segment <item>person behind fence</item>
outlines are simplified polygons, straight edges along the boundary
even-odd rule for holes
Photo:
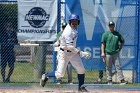
[[[78,84],[79,82],[78,87],[78,91],[81,92],[87,92],[87,90],[84,85],[85,75],[85,70],[84,66],[80,57],[85,57],[83,58],[89,59],[91,57],[89,53],[87,52],[81,51],[77,48],[76,47],[76,43],[78,35],[78,33],[77,28],[80,23],[80,20],[78,15],[72,14],[71,14],[68,21],[69,21],[69,25],[68,23],[67,25],[61,36],[60,43],[60,49],[61,51],[59,53],[59,57],[57,69],[58,70],[54,71],[43,74],[40,80],[40,84],[43,88],[50,77],[56,77],[57,79],[63,77],[65,73],[68,63],[71,62],[72,65],[77,72]]]
[[[102,82],[104,73],[104,70],[99,70],[98,73],[98,80],[96,81],[101,82]],[[112,71],[112,77],[118,72],[116,71]]]
[[[99,70],[98,73],[98,82],[102,82],[103,76],[103,70]]]
[[[10,79],[12,74],[14,70],[15,56],[14,45],[18,43],[17,36],[13,26],[15,24],[13,24],[9,22],[10,23],[5,24],[4,27],[4,28],[1,34],[1,73],[3,81],[3,83],[10,83]],[[6,67],[8,64],[9,68],[9,69],[7,77],[6,76]]]
[[[104,60],[106,64],[106,72],[107,76],[108,84],[112,84],[112,66],[114,65],[118,75],[119,81],[120,79],[121,84],[125,84],[129,82],[125,81],[124,76],[122,71],[121,66],[120,60],[119,53],[123,47],[124,45],[124,39],[120,33],[116,31],[115,30],[115,23],[112,21],[110,21],[108,25],[109,27],[109,31],[104,32],[102,36],[101,43],[101,53],[102,51],[101,55]]]
[[[63,22],[62,24],[62,28],[60,32],[57,34],[57,38],[55,43],[52,45],[54,46],[56,51],[57,51],[57,60],[59,60],[59,51],[61,51],[59,48],[60,44],[60,40],[62,33],[64,30],[67,24],[65,23],[67,22]],[[69,61],[67,68],[67,69],[68,83],[71,84],[72,84],[72,66],[70,62]],[[62,79],[60,78],[57,79],[57,84],[61,84],[62,83]]]

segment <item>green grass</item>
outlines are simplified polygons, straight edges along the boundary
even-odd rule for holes
[[[1,81],[0,86],[39,86],[39,81],[38,74],[35,72],[34,65],[35,64],[25,63],[16,62],[15,65],[14,73],[12,75],[11,79],[12,83],[2,83],[2,79],[0,76],[0,83]],[[98,82],[96,82],[98,78],[98,71],[96,70],[86,70],[85,81],[86,84],[93,84]],[[115,84],[115,88],[117,86],[119,88],[119,87],[122,88],[122,87],[126,88],[124,87],[129,88],[127,87],[134,88],[139,88],[140,84],[128,84],[124,86],[118,86],[116,85]],[[79,82],[77,80],[77,74],[73,69],[72,77],[73,75],[73,82],[75,83]],[[52,71],[51,64],[47,64],[46,67],[46,72],[50,71],[48,72]],[[50,86],[58,86],[58,85],[52,82],[52,79],[49,79],[48,84]],[[65,74],[65,75],[62,79],[64,83],[67,82],[67,74]],[[104,71],[103,83],[104,83],[108,82],[106,80],[106,74]],[[114,86],[99,86],[102,88],[107,88],[111,87],[110,88],[114,87]],[[8,68],[7,66],[6,72],[8,72]],[[66,84],[61,84],[63,85],[59,85],[59,86],[63,86]]]

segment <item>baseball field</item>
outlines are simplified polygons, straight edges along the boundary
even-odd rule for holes
[[[65,84],[58,85],[56,84],[48,84],[44,87],[43,88],[37,85],[40,85],[38,84],[33,84],[38,86],[18,86],[18,83],[17,86],[12,86],[12,84],[10,84],[6,86],[1,86],[0,89],[0,93],[78,93],[77,88],[77,84],[71,84],[73,85]],[[103,84],[84,84],[88,87],[86,88],[90,91],[87,93],[140,93],[140,90],[139,85],[127,84],[129,85],[119,85],[115,84],[111,85]]]
[[[39,84],[39,83],[35,77],[33,68],[33,64],[27,63],[16,63],[15,66],[15,70],[11,79],[11,83],[2,83],[2,80],[0,83],[0,93],[78,93],[77,88],[77,76],[75,71],[73,71],[73,84],[67,84],[67,75],[65,75],[63,79],[63,83],[59,85],[55,83],[52,82],[52,79],[49,80],[45,87],[41,87]],[[88,90],[89,90],[89,93],[140,93],[140,84],[136,84],[130,83],[125,85],[121,85],[117,83],[115,83],[112,85],[108,85],[106,79],[106,75],[104,72],[104,77],[102,82],[97,82],[98,76],[98,71],[94,70],[86,70],[86,78],[85,82]],[[46,70],[52,70],[48,67],[52,67],[49,65],[47,65]],[[26,64],[26,69],[25,67]]]

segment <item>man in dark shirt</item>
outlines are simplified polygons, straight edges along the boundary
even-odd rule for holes
[[[12,74],[14,69],[15,57],[14,45],[18,43],[17,38],[16,31],[14,31],[13,24],[11,23],[7,23],[4,27],[4,28],[1,33],[1,73],[3,81],[3,83],[8,83],[10,82],[10,78]],[[9,67],[9,72],[7,77],[5,76],[6,74],[6,68],[7,64]]]

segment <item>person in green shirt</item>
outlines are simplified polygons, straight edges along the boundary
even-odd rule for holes
[[[106,72],[107,76],[108,84],[112,84],[112,66],[114,65],[116,69],[118,75],[119,81],[120,79],[121,84],[125,84],[129,82],[125,81],[124,76],[122,71],[121,66],[120,60],[119,53],[124,45],[124,41],[125,43],[124,39],[120,33],[116,31],[115,31],[114,27],[115,29],[115,23],[111,21],[110,20],[108,27],[109,25],[109,31],[104,32],[102,36],[101,43],[101,55],[104,60],[106,64]]]

